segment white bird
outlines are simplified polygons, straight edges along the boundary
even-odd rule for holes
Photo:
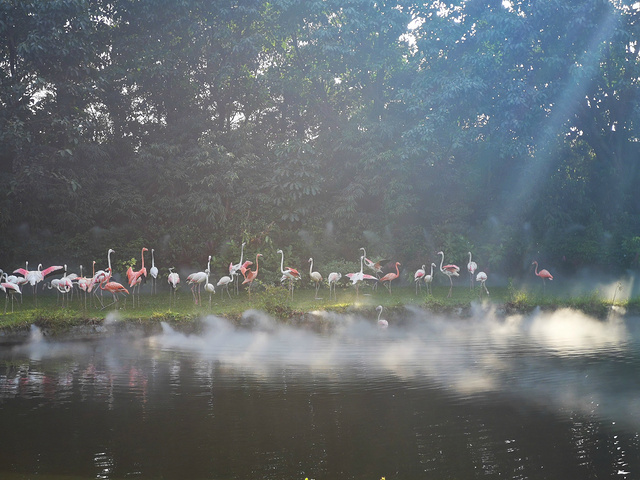
[[[388,326],[388,321],[384,319],[380,318],[383,309],[384,308],[380,305],[376,307],[376,311],[378,311],[378,318],[377,323],[380,328],[387,328]]]
[[[282,250],[278,250],[277,253],[281,254],[281,265],[280,269],[283,276],[281,280],[288,279],[289,281],[289,286],[292,300],[293,299],[294,281],[300,278],[300,274],[296,269],[288,267],[284,270],[284,254]]]
[[[196,272],[191,274],[187,277],[187,281],[191,286],[191,288],[195,304],[201,304],[201,291],[202,285],[205,281],[210,271],[210,261],[212,257],[210,255],[208,258],[208,268],[204,271]],[[197,288],[197,294],[195,293]]]
[[[228,289],[229,284],[233,282],[233,281],[232,277],[236,274],[232,274],[231,276],[225,276],[221,277],[217,283],[217,287],[221,287],[221,296],[223,296],[222,294],[223,290],[226,290],[230,299],[231,299],[231,296],[229,292],[229,287]]]
[[[310,265],[309,274],[312,281],[315,282],[315,299],[319,299],[318,298],[317,296],[319,288],[322,281],[322,276],[319,272],[315,271],[313,271],[313,258],[309,258]]]
[[[488,278],[486,273],[482,271],[477,274],[476,281],[482,282],[481,283],[481,285],[484,289],[487,294],[488,296],[489,294],[489,292],[485,284],[485,283],[487,279]]]
[[[241,256],[240,261],[236,264],[230,263],[229,268],[229,273],[232,279],[236,280],[235,283],[235,288],[236,294],[238,294],[237,275],[240,271],[243,265],[243,253],[244,247],[246,244],[246,242],[243,242],[241,246]],[[233,276],[236,275],[235,277]]]
[[[434,277],[433,276],[433,271],[436,266],[436,264],[432,262],[431,267],[430,274],[426,275],[425,274],[424,280],[427,290],[427,294],[431,294],[432,293],[431,289],[431,285]]]
[[[332,288],[333,286],[333,290],[336,301],[337,301],[336,286],[337,282],[341,279],[342,275],[341,273],[335,272],[331,272],[328,277],[328,280],[330,292],[330,300],[331,298],[331,294]]]
[[[4,271],[0,277],[0,291],[2,291],[6,294],[5,303],[5,308],[4,312],[6,315],[7,308],[7,304],[9,296],[11,296],[12,313],[14,312],[13,301],[15,294],[21,294],[20,288],[18,284],[6,281],[1,283],[2,278],[7,279],[8,275]]]
[[[158,273],[158,269],[155,265],[154,256],[154,250],[152,247],[151,251],[152,257],[151,262],[152,260],[152,265],[149,271],[150,276],[151,274],[152,280],[152,294],[156,294],[157,279]]]
[[[351,279],[352,285],[356,286],[356,296],[360,295],[359,294],[359,283],[364,280],[378,280],[378,278],[371,275],[365,274],[363,272],[364,258],[364,254],[359,258],[361,258],[361,268],[360,272],[346,274],[347,278]]]
[[[210,296],[209,297],[209,307],[211,308],[212,299],[212,295],[215,294],[215,288],[213,284],[209,283],[209,273],[207,270],[206,277],[206,278],[204,286],[205,291],[209,292]]]
[[[467,269],[470,275],[470,290],[473,290],[473,282],[474,274],[478,267],[476,262],[472,261],[472,253],[468,251],[469,257],[469,261],[467,265]]]
[[[170,267],[172,268],[169,268],[168,282],[171,287],[170,296],[170,304],[172,295],[175,297],[175,292],[179,282],[180,284],[180,278],[178,273],[171,271],[175,269],[176,268],[174,267]]]

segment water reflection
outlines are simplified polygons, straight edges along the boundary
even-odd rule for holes
[[[604,322],[570,311],[505,317],[478,303],[469,318],[449,318],[412,310],[390,321],[389,329],[379,330],[373,318],[351,315],[323,314],[321,329],[282,326],[259,312],[247,312],[239,328],[221,318],[209,317],[199,335],[184,334],[164,324],[162,333],[149,337],[130,332],[81,341],[50,341],[34,328],[28,341],[0,349],[0,425],[9,447],[0,450],[0,476],[38,471],[38,475],[86,475],[98,478],[324,478],[437,477],[474,478],[478,476],[517,478],[631,478],[640,471],[638,433],[640,429],[639,336],[634,321],[614,316]]]

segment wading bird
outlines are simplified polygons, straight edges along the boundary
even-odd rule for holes
[[[284,254],[282,250],[278,250],[277,253],[281,254],[281,265],[280,269],[284,279],[289,279],[289,287],[292,299],[293,299],[294,281],[300,278],[299,272],[295,269],[290,267],[284,268]]]
[[[414,279],[416,290],[416,296],[418,292],[418,286],[420,289],[421,293],[422,283],[424,280],[426,273],[425,269],[425,265],[422,265],[422,267],[416,271],[414,275]]]
[[[201,304],[201,288],[207,277],[210,272],[210,261],[212,257],[210,255],[208,258],[208,268],[204,271],[196,272],[191,274],[187,277],[187,281],[191,286],[194,301],[196,305]],[[197,295],[196,292],[196,288],[197,290]]]
[[[364,264],[375,273],[376,279],[379,279],[383,271],[382,265],[389,261],[386,259],[384,259],[374,262],[372,260],[368,259],[366,255],[366,251],[364,247],[360,247],[360,249],[363,253],[364,259]],[[373,290],[377,290],[378,283],[376,282],[373,287]]]
[[[126,272],[129,286],[132,290],[132,300],[134,308],[135,306],[135,293],[137,287],[138,293],[138,306],[140,301],[140,291],[141,285],[144,279],[146,279],[147,274],[147,270],[144,264],[144,252],[149,250],[144,246],[141,251],[142,262],[141,263],[141,269],[137,271],[133,271],[131,265]]]
[[[359,295],[359,283],[364,280],[374,280],[378,281],[377,277],[367,274],[363,273],[364,264],[363,264],[365,256],[363,255],[360,257],[361,261],[361,268],[360,272],[346,274],[346,277],[350,279],[352,283],[356,288],[356,297],[360,296]]]
[[[209,273],[207,270],[204,286],[205,291],[209,293],[210,294],[209,299],[209,306],[211,309],[212,299],[212,295],[215,294],[215,288],[213,284],[209,283]]]
[[[381,314],[383,309],[384,308],[380,305],[376,307],[376,311],[378,311],[378,319],[377,321],[378,327],[383,328],[387,328],[388,326],[388,321],[384,319],[381,318]]]
[[[9,282],[8,281],[2,282],[1,281],[3,279],[7,280],[8,276],[4,271],[0,277],[0,289],[6,294],[5,302],[5,306],[4,315],[7,311],[7,305],[9,297],[10,295],[11,299],[11,304],[12,308],[11,313],[15,312],[14,311],[13,301],[16,294],[20,294],[21,296],[21,291],[17,283]]]
[[[170,306],[171,304],[172,296],[175,297],[176,290],[178,285],[180,282],[180,278],[178,273],[172,271],[176,268],[175,267],[171,267],[170,269],[169,267],[168,282],[171,288],[170,293]]]
[[[470,275],[470,290],[473,290],[473,284],[474,274],[478,267],[476,262],[472,261],[472,253],[468,251],[469,257],[469,261],[467,265],[467,269]]]
[[[539,273],[538,270],[538,262],[533,260],[532,265],[536,264],[535,265],[535,275],[541,278],[542,278],[543,284],[543,295],[545,291],[545,283],[547,279],[552,280],[553,280],[553,277],[548,270],[544,269],[542,269]]]
[[[313,271],[313,258],[309,258],[310,267],[309,272],[310,277],[313,282],[315,282],[315,299],[318,299],[317,295],[318,293],[319,288],[322,281],[322,276],[319,272],[315,271]]]
[[[452,276],[459,276],[459,269],[458,265],[450,264],[443,266],[444,254],[441,250],[438,254],[442,256],[440,266],[440,271],[444,274],[448,276],[450,281],[450,289],[448,295],[448,299],[452,294]]]
[[[158,269],[155,265],[154,256],[154,250],[152,247],[151,251],[152,257],[152,265],[150,269],[149,270],[149,274],[151,275],[152,279],[152,294],[156,294],[157,293],[156,286],[157,288],[157,283]]]
[[[247,269],[245,274],[245,278],[242,284],[248,284],[248,294],[250,295],[252,283],[256,278],[258,274],[259,266],[258,262],[258,258],[262,256],[262,254],[258,253],[257,255],[256,253],[256,258],[255,263],[256,267],[255,271],[253,271],[249,269]]]
[[[487,295],[489,295],[489,292],[485,284],[485,283],[487,279],[488,278],[486,273],[482,271],[477,274],[476,281],[480,282],[482,287],[483,287]]]
[[[330,300],[331,298],[331,294],[332,288],[333,286],[334,297],[337,302],[337,297],[336,288],[337,282],[341,279],[342,275],[341,273],[335,272],[331,272],[328,277],[328,281],[330,292]]]
[[[431,286],[433,279],[433,271],[437,264],[433,263],[432,262],[431,267],[430,274],[426,275],[425,274],[424,280],[427,290],[427,294],[432,294],[431,287]]]
[[[33,290],[34,302],[37,306],[37,285],[44,280],[45,277],[50,274],[59,270],[63,269],[63,266],[51,266],[41,271],[42,265],[43,264],[39,264],[37,270],[31,271],[28,270],[28,263],[26,263],[26,269],[19,268],[12,273],[22,275],[32,287]]]
[[[398,266],[402,264],[400,262],[396,262],[395,264],[396,272],[394,273],[392,272],[388,273],[378,280],[383,283],[388,290],[391,295],[391,282],[399,277],[399,271]]]
[[[113,297],[113,303],[103,306],[102,309],[106,308],[109,306],[116,304],[116,309],[119,302],[118,294],[121,293],[125,294],[129,294],[129,291],[121,284],[117,282],[113,281],[107,281],[100,284],[100,289],[105,290],[111,293]],[[111,272],[107,272],[109,273],[109,279],[111,276]]]
[[[234,283],[232,277],[236,275],[237,274],[232,274],[232,276],[225,276],[221,277],[217,283],[217,286],[220,287],[221,295],[222,298],[223,296],[223,290],[226,290],[230,299],[231,299],[231,296],[229,292],[229,288],[228,287],[230,283]]]
[[[243,266],[243,252],[246,242],[243,242],[241,246],[241,256],[240,261],[236,264],[230,263],[229,268],[229,273],[232,279],[234,279],[235,293],[238,294],[238,274]]]

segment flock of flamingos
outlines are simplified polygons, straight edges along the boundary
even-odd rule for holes
[[[63,271],[63,276],[49,281],[43,287],[56,290],[62,297],[63,306],[68,293],[73,293],[74,286],[85,293],[85,307],[87,294],[93,294],[92,298],[104,308],[118,304],[120,294],[130,294],[134,307],[137,293],[139,303],[140,288],[149,274],[152,282],[152,293],[156,293],[156,283],[159,271],[155,264],[154,249],[151,250],[151,266],[147,272],[143,254],[149,250],[143,246],[141,253],[141,268],[135,272],[131,266],[126,272],[129,289],[112,279],[111,254],[116,252],[110,248],[107,255],[108,267],[104,270],[95,271],[95,260],[91,277],[83,276],[83,267],[80,265],[80,276],[74,273],[68,274],[66,266],[53,266],[43,269],[41,263],[36,270],[29,270],[27,261],[24,268],[18,268],[10,275],[0,269],[0,290],[6,294],[5,309],[6,314],[9,297],[13,313],[13,302],[15,295],[21,295],[21,286],[28,284],[32,287],[34,299],[37,305],[37,287],[50,274]],[[203,271],[192,273],[185,279],[191,289],[195,304],[202,304],[201,293],[202,288],[209,293],[209,304],[216,287],[228,293],[230,299],[229,284],[238,293],[240,275],[243,279],[242,284],[247,286],[250,295],[252,283],[258,277],[260,252],[255,256],[255,270],[250,269],[254,263],[250,260],[244,261],[244,247],[246,243],[242,243],[240,261],[229,265],[229,274],[220,278],[215,286],[209,282],[211,255],[208,259],[207,268]],[[360,271],[345,274],[356,289],[356,297],[359,293],[359,285],[364,281],[375,281],[374,289],[380,281],[391,294],[391,283],[400,276],[399,270],[400,262],[395,262],[395,271],[381,276],[386,259],[374,262],[367,257],[365,248],[360,248]],[[284,254],[281,249],[276,252],[281,255],[280,270],[282,275],[281,282],[288,282],[289,293],[293,299],[294,282],[302,276],[295,268],[284,267]],[[425,284],[428,295],[434,276],[435,263],[431,263],[429,274],[424,265],[414,273],[416,292]],[[476,274],[478,267],[470,251],[467,267],[470,277],[470,284],[473,289],[474,276],[488,296],[489,292],[486,286],[487,274],[481,271]],[[444,254],[441,250],[437,255],[441,255],[439,270],[449,278],[450,286],[448,297],[452,295],[453,277],[459,276],[460,267],[453,264],[444,264]],[[343,276],[338,272],[331,272],[327,278],[330,299],[336,297],[336,284]],[[318,272],[313,270],[313,258],[309,258],[309,279],[315,283],[316,297],[324,277]],[[181,279],[172,266],[169,270],[168,281],[173,299]],[[534,273],[544,281],[552,280],[553,276],[545,269],[538,272],[538,262],[534,261],[536,268]],[[105,306],[102,299],[102,291],[111,292],[113,301]],[[386,321],[380,318],[382,307],[377,307],[379,324],[385,326]],[[365,265],[374,275],[364,273]]]

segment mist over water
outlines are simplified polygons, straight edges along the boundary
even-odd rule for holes
[[[399,380],[410,384],[434,386],[457,398],[466,398],[489,393],[506,394],[518,400],[554,410],[570,409],[617,419],[633,429],[640,428],[638,382],[628,383],[625,373],[640,366],[637,333],[630,332],[626,320],[614,315],[605,322],[568,309],[547,313],[537,310],[528,315],[503,316],[484,304],[474,304],[470,318],[455,318],[430,314],[410,307],[401,318],[389,318],[389,329],[379,329],[373,317],[323,313],[321,322],[330,327],[322,331],[279,324],[267,315],[257,311],[246,312],[244,321],[250,328],[236,327],[223,318],[207,317],[203,333],[196,335],[181,334],[165,324],[162,334],[148,339],[152,349],[186,351],[261,379],[280,375],[283,369],[293,369],[317,380],[318,376],[347,383],[362,375]],[[305,382],[305,375],[301,373],[299,382]]]

